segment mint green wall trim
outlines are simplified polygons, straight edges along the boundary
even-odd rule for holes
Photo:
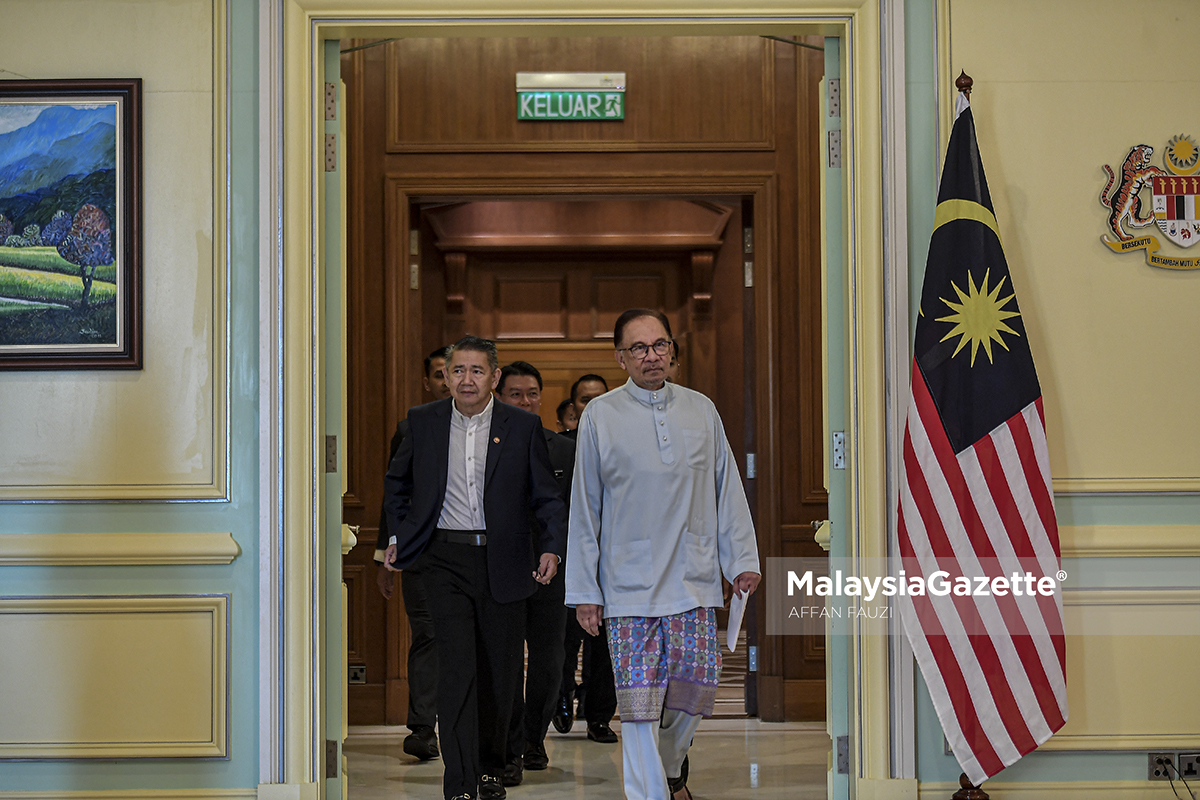
[[[340,777],[341,752],[343,664],[342,639],[342,556],[341,552],[342,484],[346,445],[342,423],[343,410],[342,381],[344,337],[343,325],[342,214],[341,177],[346,152],[340,129],[340,120],[345,110],[340,95],[337,104],[337,118],[323,121],[323,133],[337,136],[337,170],[324,172],[322,216],[323,292],[324,334],[323,341],[324,409],[323,428],[326,434],[338,437],[338,471],[325,474],[323,623],[325,661],[324,670],[324,738],[338,743],[339,778],[325,780],[324,797],[328,800],[341,800],[342,784]],[[340,87],[340,41],[328,40],[323,43],[323,82]],[[316,113],[323,118],[324,92]]]
[[[936,0],[906,0],[906,55],[910,281],[910,306],[914,328],[932,227],[941,158],[937,132],[935,20]],[[1055,501],[1059,525],[1175,525],[1200,523],[1200,495],[1057,495]],[[1160,587],[1193,587],[1200,583],[1200,558],[1075,558],[1064,560],[1069,588]],[[1005,782],[1145,780],[1146,768],[1144,752],[1103,753],[1033,752],[986,784],[984,788]],[[922,782],[956,782],[961,770],[953,756],[945,755],[943,735],[927,689],[918,672],[917,689],[918,778]],[[997,208],[1002,218],[1009,210]],[[986,165],[990,154],[982,153]]]
[[[846,342],[847,265],[844,245],[845,241],[843,169],[829,167],[823,158],[824,166],[826,351],[828,433],[846,430],[847,389]],[[831,700],[827,715],[836,752],[837,737],[851,734],[849,665],[851,636],[846,635],[849,620],[831,620],[834,634],[826,643],[830,651],[827,696]],[[835,470],[829,467],[829,515],[832,527],[829,556],[833,558],[847,558],[849,553],[846,535],[849,517],[845,470]],[[825,79],[841,78],[841,108],[851,107],[850,85],[841,69],[840,39],[827,37],[824,44]],[[831,798],[848,798],[850,793],[849,776],[835,773],[831,774]],[[842,118],[828,116],[828,92],[821,99],[824,131],[842,129]]]
[[[229,97],[229,326],[230,489],[228,502],[50,504],[6,505],[0,515],[0,533],[55,532],[188,532],[200,530],[231,531],[242,553],[229,565],[141,567],[0,567],[4,595],[104,595],[226,593],[230,594],[229,687],[229,759],[220,760],[175,759],[102,762],[0,762],[0,787],[8,791],[94,791],[200,789],[250,789],[258,784],[257,720],[258,582],[258,383],[257,42],[257,3],[252,0],[230,0],[228,5]],[[0,691],[18,691],[19,675],[0,679]]]

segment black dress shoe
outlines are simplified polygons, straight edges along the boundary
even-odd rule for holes
[[[483,775],[480,780],[479,791],[479,800],[504,800],[507,794],[500,778],[488,775]]]
[[[531,742],[527,744],[523,759],[523,764],[525,769],[537,771],[547,769],[548,765],[548,759],[543,742]]]
[[[502,785],[506,787],[512,787],[520,785],[523,779],[523,765],[521,756],[516,758],[505,765],[501,779]]]
[[[587,738],[592,741],[609,744],[618,742],[618,737],[608,724],[604,722],[587,723]]]
[[[573,726],[574,719],[572,698],[568,695],[562,695],[560,699],[559,705],[552,718],[552,723],[555,729],[561,734],[565,734],[570,732]]]
[[[432,727],[425,726],[418,726],[403,740],[403,751],[407,754],[411,755],[422,761],[438,758],[440,754],[436,735]]]

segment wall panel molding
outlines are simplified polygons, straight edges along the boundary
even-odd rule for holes
[[[0,674],[22,676],[21,690],[0,694],[0,759],[60,759],[221,758],[228,754],[228,595],[183,595],[171,596],[46,597],[34,596],[0,598]]]
[[[186,565],[230,564],[242,551],[230,532],[206,533],[34,533],[0,534],[0,566],[77,566]]]
[[[1093,525],[1089,526],[1061,526],[1059,530],[1061,550],[1063,558],[1078,557],[1200,557],[1200,525]]]

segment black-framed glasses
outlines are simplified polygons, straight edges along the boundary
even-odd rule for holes
[[[639,360],[646,358],[651,348],[657,356],[664,357],[671,353],[673,345],[673,341],[661,339],[650,345],[641,343],[637,343],[627,348],[617,349],[626,351]]]

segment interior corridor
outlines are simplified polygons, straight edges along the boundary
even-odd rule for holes
[[[689,752],[690,774],[688,786],[696,800],[815,800],[826,797],[826,781],[831,745],[823,722],[789,723],[766,723],[746,718],[704,720]],[[351,726],[345,745],[350,800],[393,800],[399,796],[416,800],[437,800],[441,799],[442,761],[419,762],[402,752],[401,743],[408,730],[400,726]],[[578,721],[571,732],[563,736],[551,729],[545,740],[550,766],[541,772],[526,771],[522,785],[507,789],[511,800],[545,800],[570,797],[591,800],[622,800],[621,744],[607,745],[587,741],[585,726]],[[614,719],[613,728],[620,735],[620,722]]]

